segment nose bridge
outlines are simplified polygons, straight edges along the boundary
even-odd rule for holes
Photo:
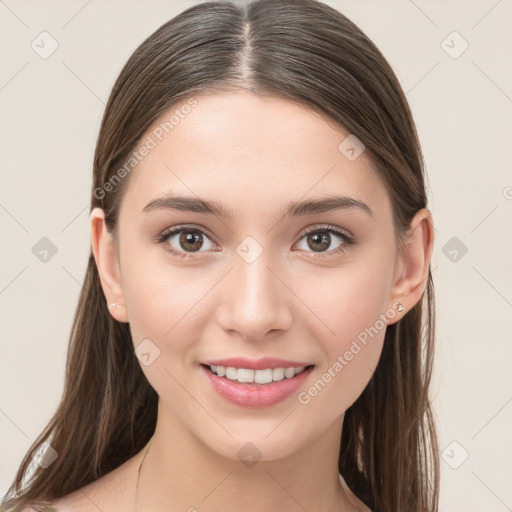
[[[222,290],[219,312],[219,322],[224,330],[235,330],[245,337],[252,339],[262,338],[270,330],[288,329],[291,319],[286,291],[275,274],[277,272],[270,251],[257,246],[252,239],[240,244],[234,257],[233,269],[229,274],[227,286]]]

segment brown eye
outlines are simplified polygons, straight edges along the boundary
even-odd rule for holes
[[[308,234],[306,238],[308,246],[315,252],[321,252],[329,248],[331,241],[331,237],[329,233],[325,232],[315,232],[317,233]]]
[[[202,238],[202,234],[196,231],[184,230],[179,237],[179,243],[180,247],[187,251],[193,251],[193,252],[197,251],[202,247],[203,243]]]
[[[185,257],[198,252],[204,252],[213,248],[214,246],[207,234],[200,229],[187,227],[175,227],[165,230],[163,233],[157,237],[157,241],[166,245],[167,250],[176,255]],[[202,251],[200,250],[206,247],[206,249]],[[204,240],[207,240],[206,245]]]
[[[336,228],[328,226],[324,227],[309,229],[302,237],[298,244],[303,243],[303,247],[298,247],[307,252],[317,253],[317,256],[329,256],[341,253],[343,253],[347,246],[354,243],[353,239],[346,233]],[[331,244],[338,242],[333,248]]]

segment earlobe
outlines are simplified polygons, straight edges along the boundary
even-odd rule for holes
[[[389,306],[396,310],[394,304],[399,303],[403,305],[402,313],[396,315],[388,324],[398,321],[406,312],[414,307],[420,301],[426,287],[434,240],[434,231],[431,213],[426,209],[421,209],[415,215],[406,234],[406,239],[401,250],[398,274],[389,298]]]
[[[107,230],[104,218],[104,212],[101,208],[97,207],[91,212],[90,221],[91,245],[104,294],[107,300],[105,306],[110,312],[113,318],[121,322],[128,322],[126,307],[124,307],[125,301],[121,281],[120,268],[114,239],[111,233]]]

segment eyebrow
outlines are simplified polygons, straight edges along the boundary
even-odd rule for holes
[[[303,216],[339,210],[343,210],[355,208],[361,209],[371,216],[373,216],[373,212],[367,204],[359,200],[345,196],[334,195],[319,199],[315,199],[302,201],[291,201],[281,212],[282,217],[297,216]],[[190,212],[202,213],[214,215],[226,219],[234,219],[236,215],[230,210],[226,208],[221,204],[215,201],[208,201],[193,197],[166,195],[165,196],[152,200],[143,208],[142,212],[150,212],[155,210],[168,209]]]

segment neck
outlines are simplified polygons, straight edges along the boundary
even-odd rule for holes
[[[340,482],[338,471],[338,456],[343,416],[333,423],[328,430],[308,444],[285,456],[274,459],[245,440],[233,444],[243,449],[234,457],[225,457],[206,445],[185,429],[178,420],[165,412],[159,404],[158,420],[154,436],[145,448],[137,484],[136,511],[150,510],[172,512],[176,510],[194,512],[206,509],[214,511],[243,510],[247,512],[265,510],[269,512],[314,510],[320,512],[351,511],[348,494]],[[219,443],[226,442],[229,436],[224,439],[220,436]]]

